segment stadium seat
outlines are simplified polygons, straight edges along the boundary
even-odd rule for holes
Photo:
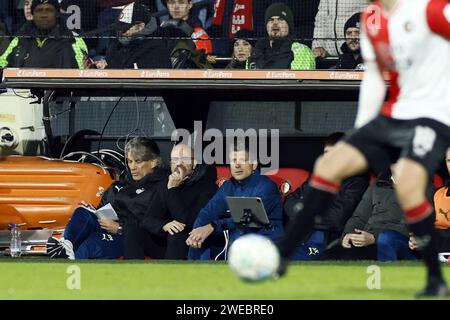
[[[287,195],[295,190],[301,186],[308,178],[310,174],[309,172],[303,169],[297,168],[280,168],[277,170],[275,169],[267,172],[264,174],[276,183],[279,188],[281,194],[284,200]]]
[[[217,177],[216,184],[217,184],[219,188],[223,185],[223,183],[231,178],[231,174],[229,166],[223,165],[219,165],[217,166],[216,167],[217,173]]]

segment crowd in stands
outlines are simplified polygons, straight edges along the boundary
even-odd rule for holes
[[[289,69],[293,70],[334,69],[363,69],[359,45],[360,13],[369,3],[365,0],[313,0],[307,1],[285,0],[139,0],[3,0],[0,10],[0,68],[13,67],[54,68],[109,68],[113,69],[170,68],[198,69],[209,68],[248,69]]]
[[[91,212],[94,208],[83,200],[73,214],[61,238],[50,238],[47,245],[47,253],[52,258],[85,259],[132,259],[211,260],[226,259],[227,249],[233,241],[248,233],[262,234],[276,242],[281,238],[289,224],[302,211],[304,195],[308,193],[309,179],[283,199],[280,186],[269,176],[262,174],[256,157],[247,144],[236,143],[229,148],[229,177],[219,177],[214,166],[197,163],[193,149],[182,143],[173,146],[170,156],[170,168],[164,167],[158,146],[151,138],[135,137],[128,141],[125,149],[128,165],[124,176],[107,189],[98,208],[110,203],[117,213],[119,220],[99,219]],[[420,255],[416,241],[408,226],[395,194],[395,166],[388,169],[371,178],[367,173],[345,179],[340,192],[335,197],[329,210],[321,214],[310,234],[305,238],[291,257],[292,260],[370,260],[389,261],[417,259]],[[430,197],[434,197],[439,248],[440,252],[450,252],[450,189],[448,180],[446,185],[435,190],[430,186]],[[230,212],[228,197],[256,197],[261,199],[269,221],[268,225],[244,216],[238,222]],[[326,139],[324,147],[325,156],[344,135],[335,132]],[[450,148],[444,156],[450,175]]]

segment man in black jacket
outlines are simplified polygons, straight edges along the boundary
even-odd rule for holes
[[[265,20],[267,35],[268,37],[257,41],[253,54],[250,60],[249,69],[286,69],[290,70],[315,69],[315,59],[311,49],[305,45],[295,41],[294,30],[294,15],[290,8],[285,3],[274,3],[267,8],[265,14]]]
[[[12,67],[31,68],[84,68],[85,59],[88,51],[87,47],[82,38],[69,31],[64,23],[59,23],[59,14],[60,6],[58,0],[33,0],[31,8],[33,16],[33,21],[26,22],[17,35],[10,43],[6,50],[0,57],[0,68]]]
[[[171,68],[170,57],[170,49],[167,45],[164,40],[150,38],[159,36],[156,18],[152,17],[146,6],[135,4],[133,8],[131,23],[119,22],[118,27],[118,38],[115,39],[107,51],[105,59],[107,68],[120,69],[132,69]]]
[[[199,212],[215,194],[217,190],[216,180],[217,176],[215,167],[203,164],[199,165],[195,161],[193,150],[185,144],[179,144],[174,147],[171,153],[171,169],[172,173],[169,177],[168,185],[167,186],[168,190],[165,196],[167,206],[171,216],[176,221],[180,221],[185,227],[180,231],[173,227],[173,224],[169,222],[162,228],[169,233],[166,255],[166,259],[183,259],[187,258],[188,248],[185,242],[189,235],[189,231],[193,229],[194,222]]]
[[[322,258],[325,252],[326,246],[340,238],[346,222],[351,216],[368,186],[368,179],[367,175],[357,175],[349,178],[345,180],[339,193],[334,199],[330,208],[316,223],[314,230],[297,249],[291,258],[293,260],[317,260]],[[287,225],[296,218],[294,217],[300,212],[303,207],[303,199],[309,187],[309,181],[306,181],[301,187],[288,196],[285,203],[285,221]],[[327,137],[324,148],[324,153],[329,152],[334,146],[345,134],[341,132],[336,132]]]
[[[127,144],[125,149],[129,171],[125,179],[111,185],[106,191],[98,208],[110,203],[118,215],[118,221],[110,219],[100,219],[92,212],[96,209],[90,204],[82,202],[80,207],[76,209],[65,229],[64,235],[61,239],[49,238],[47,245],[47,253],[52,258],[87,259],[113,259],[123,255],[127,257],[130,245],[139,234],[135,235],[138,228],[143,227],[141,222],[154,211],[163,210],[164,206],[162,195],[164,186],[167,182],[167,172],[161,168],[161,161],[159,148],[152,139],[138,137],[130,140]]]
[[[347,222],[342,237],[342,248],[337,256],[338,259],[351,260],[375,260],[384,261],[411,260],[415,258],[408,248],[409,229],[397,199],[394,188],[394,179],[391,174],[390,170],[379,173],[376,181],[367,190],[352,216]]]
[[[344,33],[346,41],[341,47],[342,55],[339,56],[339,60],[338,65],[333,68],[340,69],[354,69],[363,70],[363,61],[360,48],[360,17],[361,13],[356,13],[350,17],[345,24],[344,29]]]
[[[142,220],[140,224],[140,230],[136,230],[136,234],[140,234],[140,238],[137,238],[132,246],[130,242],[129,250],[126,250],[126,258],[141,259],[146,255],[155,258],[161,258],[175,260],[187,259],[188,248],[185,242],[199,212],[213,196],[217,190],[216,179],[216,168],[205,165],[198,165],[194,158],[194,151],[185,144],[178,144],[172,149],[170,162],[171,172],[167,182],[161,191],[164,203],[164,208],[149,210],[147,215]]]

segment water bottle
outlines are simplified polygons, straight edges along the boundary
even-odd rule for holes
[[[11,230],[10,254],[12,258],[21,257],[21,235],[20,231],[17,227],[17,225],[13,224]]]

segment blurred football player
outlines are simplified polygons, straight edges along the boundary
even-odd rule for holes
[[[378,0],[368,7],[361,18],[362,26],[361,47],[366,68],[360,91],[359,107],[355,125],[357,129],[332,151],[324,155],[316,162],[311,182],[311,187],[304,200],[304,208],[278,245],[283,262],[278,273],[283,274],[286,269],[286,262],[295,249],[304,239],[314,225],[314,212],[325,212],[344,179],[370,169],[377,173],[389,168],[391,164],[398,161],[395,171],[397,176],[396,193],[411,230],[417,237],[428,272],[426,286],[417,296],[427,296],[440,297],[449,295],[449,291],[442,275],[435,246],[435,237],[433,209],[426,197],[426,188],[430,178],[442,161],[442,156],[450,145],[450,3],[446,0]],[[384,102],[386,90],[383,75],[384,71],[390,74],[390,90],[388,102]]]

